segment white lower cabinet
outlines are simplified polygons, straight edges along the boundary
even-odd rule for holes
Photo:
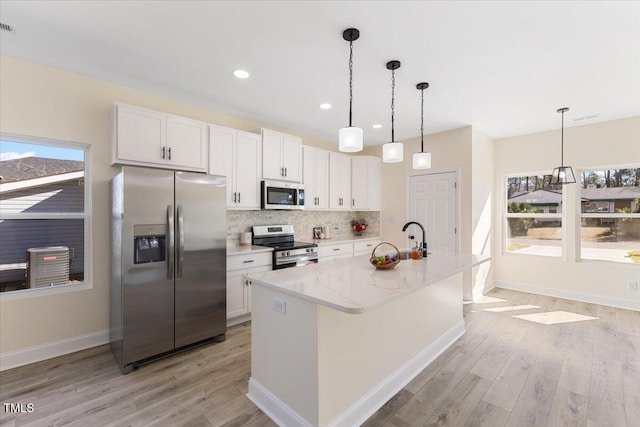
[[[335,260],[335,259],[348,258],[353,256],[353,244],[350,242],[346,243],[339,243],[326,245],[322,245],[318,247],[318,262],[323,262]]]
[[[242,254],[227,255],[227,322],[228,326],[249,320],[251,311],[251,286],[249,281],[244,278],[245,274],[255,273],[269,271],[272,269],[272,255],[269,251],[253,254],[242,253]]]
[[[353,256],[367,255],[371,255],[372,251],[378,244],[382,242],[382,238],[378,239],[369,240],[361,241],[357,241],[353,243]]]

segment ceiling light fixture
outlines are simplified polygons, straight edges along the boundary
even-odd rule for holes
[[[349,125],[340,129],[339,134],[339,150],[343,152],[357,152],[363,150],[363,132],[362,128],[352,126],[352,112],[353,86],[352,82],[353,78],[353,41],[357,40],[360,34],[358,29],[350,28],[343,31],[343,39],[350,42],[349,69]]]
[[[395,87],[395,70],[401,67],[401,61],[393,60],[386,63],[386,68],[392,72],[392,87],[391,110],[391,142],[383,144],[383,162],[389,163],[403,162],[403,144],[401,143],[395,142],[394,135],[394,109]]]
[[[563,185],[568,184],[572,184],[576,182],[574,174],[572,168],[564,165],[563,156],[563,144],[564,122],[564,113],[570,110],[568,107],[558,108],[557,112],[562,114],[561,146],[561,166],[554,168],[552,174],[550,183]]]
[[[328,103],[323,103],[319,105],[320,109],[326,110],[331,109],[332,105]]]
[[[431,154],[427,152],[424,152],[424,90],[429,87],[429,83],[425,82],[416,85],[416,88],[421,91],[421,152],[413,154],[413,169],[427,169],[431,168]]]
[[[240,79],[246,79],[251,75],[245,70],[239,69],[235,69],[233,73],[235,76],[236,77]]]

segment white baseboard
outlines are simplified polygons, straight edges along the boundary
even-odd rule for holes
[[[247,397],[259,408],[266,414],[279,426],[294,427],[312,427],[310,423],[268,390],[252,377],[249,380]]]
[[[109,341],[109,330],[100,331],[62,340],[52,342],[12,352],[0,354],[0,371],[2,371],[52,358],[108,343]]]
[[[493,279],[485,284],[483,288],[473,292],[473,301],[476,301],[496,287],[496,283]]]
[[[465,333],[464,321],[462,320],[438,339],[402,366],[374,388],[364,395],[349,408],[327,425],[331,427],[350,427],[362,424],[391,398],[396,394],[459,338]],[[313,425],[288,406],[252,377],[249,381],[249,390],[247,397],[272,419],[277,425],[291,427],[307,427]]]
[[[640,311],[640,301],[636,301],[628,299],[592,294],[564,290],[537,286],[528,284],[505,281],[495,281],[495,287],[538,294],[548,296],[574,300],[584,302],[638,311]]]
[[[251,320],[251,313],[250,313],[236,317],[227,319],[227,327],[235,326],[235,325],[243,323]]]

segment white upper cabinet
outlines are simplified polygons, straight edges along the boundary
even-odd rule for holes
[[[334,152],[329,152],[329,209],[350,210],[352,202],[351,199],[351,157],[347,155]]]
[[[305,209],[328,209],[329,205],[329,152],[325,150],[307,146],[303,146],[303,183],[305,187]]]
[[[351,205],[354,210],[380,210],[381,172],[381,163],[379,158],[374,156],[351,156],[351,186]]]
[[[115,107],[115,125],[112,164],[125,164],[193,171],[207,172],[208,149],[207,124],[202,122],[116,102]]]
[[[241,209],[260,209],[261,146],[260,135],[215,125],[210,125],[209,173],[215,175],[223,175],[227,177],[227,196],[226,203],[228,208]]]
[[[266,129],[262,129],[262,136],[263,158],[262,164],[263,178],[268,179],[296,182],[301,182],[302,178],[302,143],[301,138],[291,135]]]

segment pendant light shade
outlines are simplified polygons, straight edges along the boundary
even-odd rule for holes
[[[564,122],[564,113],[570,110],[568,107],[558,108],[557,112],[562,114],[561,147],[561,166],[554,168],[552,174],[550,183],[563,185],[568,184],[572,184],[576,182],[574,174],[571,166],[565,166],[563,159],[563,144]]]
[[[343,152],[357,152],[363,150],[363,132],[362,128],[352,126],[352,111],[353,89],[353,42],[359,38],[359,30],[350,27],[343,32],[343,38],[350,43],[349,68],[349,126],[339,130],[339,150]]]
[[[403,161],[403,144],[394,141],[394,109],[395,87],[395,70],[401,67],[401,61],[393,60],[386,63],[386,68],[392,72],[392,87],[391,110],[391,142],[383,144],[383,162],[388,163],[395,163]]]
[[[431,154],[427,152],[424,152],[424,90],[429,87],[429,83],[425,82],[416,85],[416,88],[421,91],[421,152],[413,154],[413,169],[427,169],[431,168]]]

